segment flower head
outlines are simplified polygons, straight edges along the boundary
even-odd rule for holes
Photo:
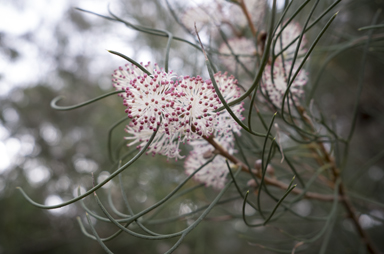
[[[226,177],[228,173],[227,164],[226,166],[225,158],[218,156],[216,156],[214,160],[194,175],[194,180],[201,183],[204,183],[206,187],[211,186],[216,189],[222,189],[224,186],[226,181]],[[206,153],[211,151],[213,147],[209,145],[210,146],[201,147],[199,148],[203,150],[194,149],[187,158],[184,165],[185,171],[187,175],[190,175],[196,170],[208,161],[200,152],[205,150]]]
[[[240,129],[225,112],[215,112],[222,104],[210,80],[204,81],[200,76],[194,77],[187,76],[175,78],[176,76],[148,63],[145,67],[154,74],[148,75],[134,65],[127,65],[123,68],[121,67],[114,72],[112,81],[117,90],[126,91],[120,95],[123,99],[123,103],[127,107],[125,111],[132,120],[125,130],[129,135],[126,139],[130,141],[129,146],[136,145],[137,149],[141,149],[146,145],[154,131],[158,131],[146,153],[161,154],[174,159],[184,158],[180,154],[180,144],[210,136],[215,133],[224,133],[232,129]],[[240,92],[234,77],[219,73],[215,74],[215,78],[224,99],[228,102],[240,96]],[[240,117],[242,109],[242,104],[233,107]]]
[[[235,122],[230,114],[225,109],[216,115],[216,123],[213,131],[211,134],[214,138],[215,141],[231,154],[235,153],[234,146],[234,133],[240,134],[241,127]],[[203,183],[207,186],[211,186],[216,189],[222,189],[226,181],[226,177],[228,173],[228,169],[224,158],[218,155],[214,160],[194,175],[194,179],[199,182]],[[186,174],[190,175],[196,170],[208,161],[215,148],[204,139],[197,139],[188,143],[193,147],[193,148],[186,160],[184,165]],[[237,82],[232,75],[228,77],[226,73],[219,72],[215,74],[215,80],[225,100],[229,102],[239,97],[240,95],[240,89],[236,86]],[[243,104],[237,104],[231,108],[237,117],[242,120]]]
[[[221,112],[215,112],[222,104],[210,80],[204,81],[198,75],[196,78],[187,76],[185,76],[179,83],[176,89],[175,112],[178,117],[177,120],[185,138],[188,140],[198,138],[202,136],[211,136],[215,130],[220,130],[222,124],[220,121],[220,117]],[[215,80],[225,100],[229,102],[240,96],[240,90],[237,86],[237,80],[232,76],[227,77],[226,73],[222,74],[219,72],[215,74]]]
[[[215,73],[215,80],[218,87],[226,102],[228,103],[240,97],[241,93],[240,94],[240,89],[237,85],[237,81],[232,75],[228,77],[226,71],[223,75],[221,72]],[[227,110],[222,110],[224,111],[219,112],[217,120],[218,124],[215,129],[214,136],[216,136],[230,132],[240,133],[241,127],[236,121],[234,121],[232,117]],[[231,107],[231,109],[234,113],[236,117],[243,121],[244,117],[240,114],[244,111],[243,102],[240,103]]]
[[[165,129],[164,125],[161,125],[157,132],[157,133],[151,144],[147,149],[146,154],[150,154],[154,155],[159,154],[166,156],[168,158],[175,158],[175,160],[184,158],[184,156],[180,155],[180,150],[179,148],[180,142],[175,134],[169,134]],[[130,123],[126,128],[126,132],[130,135],[124,139],[132,141],[127,146],[132,146],[137,144],[136,148],[140,150],[147,144],[150,138],[153,133],[153,130],[148,128],[141,129]]]
[[[150,129],[155,129],[160,122],[161,117],[170,113],[173,102],[168,95],[173,93],[175,84],[172,78],[175,77],[170,70],[169,74],[158,68],[157,63],[153,66],[149,63],[145,66],[152,75],[145,73],[136,66],[132,64],[130,65],[126,64],[124,68],[120,67],[114,71],[112,80],[114,87],[118,90],[125,90],[125,92],[119,95],[124,98],[123,103],[127,108],[125,111],[132,120],[134,125],[139,125],[139,129],[143,129],[147,127]]]
[[[227,165],[224,157],[220,156],[216,156],[212,162],[207,165],[194,175],[194,179],[198,182],[203,183],[207,186],[211,186],[216,189],[222,189],[225,184],[228,171]],[[206,140],[199,140],[189,143],[194,147],[185,161],[184,167],[187,175],[191,174],[200,167],[208,161],[213,155],[214,151],[214,147],[209,144]],[[234,147],[234,140],[233,133],[231,132],[226,135],[221,135],[217,136],[214,140],[232,155],[235,152]]]
[[[281,35],[277,40],[275,50],[274,50],[277,55],[280,51],[284,50],[283,55],[285,60],[291,60],[293,57],[297,47],[299,39],[295,40],[301,33],[302,29],[299,23],[297,22],[291,21],[284,29],[281,34]],[[299,48],[298,55],[299,57],[304,55],[307,51],[305,47],[307,42],[306,39],[305,35],[304,35]],[[281,29],[277,31],[280,33]],[[296,42],[292,43],[294,40]]]
[[[299,66],[302,62],[302,56],[306,53],[307,49],[305,48],[306,40],[304,35],[299,48],[297,57],[295,63],[293,63],[293,57],[297,49],[298,43],[297,37],[301,35],[302,29],[299,23],[292,21],[283,29],[280,36],[278,37],[275,49],[275,54],[277,54],[283,50],[283,54],[276,59],[275,60],[272,71],[272,65],[267,65],[263,74],[263,80],[264,82],[261,86],[262,90],[269,98],[272,103],[277,107],[281,107],[285,93],[288,87],[288,76],[292,68],[292,75],[297,71]],[[287,97],[289,100],[289,104],[294,103],[299,104],[299,98],[304,94],[303,87],[307,82],[308,79],[306,71],[301,70],[291,84]]]
[[[267,65],[264,71],[263,76],[263,82],[261,87],[263,92],[267,95],[273,104],[278,107],[281,107],[285,92],[286,92],[288,84],[287,83],[288,74],[293,62],[287,61],[283,63],[280,59],[277,59],[273,67],[273,71],[271,74],[271,65]],[[288,95],[290,99],[290,105],[293,99],[297,105],[299,102],[299,98],[301,98],[304,92],[303,87],[307,82],[308,79],[307,74],[304,70],[301,70],[296,77],[289,89],[290,93]],[[292,72],[295,73],[297,69],[295,65]]]

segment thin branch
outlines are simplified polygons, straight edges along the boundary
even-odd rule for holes
[[[219,154],[226,158],[233,163],[237,165],[241,166],[241,170],[248,173],[256,175],[259,178],[261,178],[261,175],[259,171],[255,169],[251,169],[244,163],[240,160],[234,156],[228,153],[228,151],[215,142],[212,136],[210,137],[204,137],[204,139],[212,145],[216,150]],[[335,196],[311,192],[306,192],[304,195],[305,198],[310,199],[314,199],[324,201],[333,201]],[[274,186],[281,189],[286,190],[288,189],[289,185],[280,181],[276,179],[265,176],[264,178],[264,182],[269,185]],[[302,189],[296,188],[292,190],[292,193],[299,195],[303,193]],[[340,196],[339,200],[343,199]]]
[[[334,158],[326,149],[323,142],[317,142],[320,149],[321,154],[325,163],[330,164],[330,168],[334,178],[333,181],[335,184],[340,179],[340,183],[338,189],[340,199],[349,216],[356,228],[359,234],[369,253],[376,254],[380,253],[373,244],[368,234],[362,227],[360,223],[354,207],[348,197],[346,193],[345,187],[343,183],[340,175],[340,171],[337,166]],[[299,112],[308,125],[312,127],[313,132],[315,129],[312,123],[305,112],[306,111],[302,108]]]
[[[246,18],[252,33],[254,37],[256,37],[257,31],[257,30],[254,25],[252,21],[251,17],[245,4],[245,2],[244,0],[240,0],[238,1],[243,12]]]

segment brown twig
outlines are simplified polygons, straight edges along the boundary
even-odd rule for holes
[[[341,183],[339,186],[339,195],[338,200],[342,202],[347,211],[349,216],[354,223],[360,236],[370,253],[374,254],[378,254],[380,253],[374,246],[365,230],[361,226],[353,206],[346,194],[344,185]],[[218,153],[229,160],[233,163],[237,165],[241,166],[242,171],[256,175],[259,178],[261,178],[259,171],[255,169],[251,169],[241,161],[234,156],[230,154],[222,147],[214,141],[213,136],[208,137],[203,138],[212,145]],[[308,199],[313,199],[323,201],[333,201],[335,196],[331,195],[326,195],[318,193],[310,192],[305,192],[304,197]],[[271,178],[267,176],[264,176],[264,182],[269,185],[277,187],[284,190],[288,189],[288,185],[276,179]],[[331,167],[335,173],[335,180],[340,177],[337,169],[334,162],[333,158],[327,153],[324,154],[328,154],[324,157],[328,160],[328,163],[331,163]],[[295,188],[291,192],[299,195],[303,193],[303,190]],[[323,145],[321,151],[326,152],[325,148]]]
[[[218,154],[219,154],[226,158],[233,163],[237,165],[241,166],[241,170],[248,173],[253,174],[259,178],[261,178],[261,175],[259,171],[255,169],[251,169],[240,160],[234,156],[228,153],[229,152],[222,147],[215,141],[212,136],[203,138],[208,142],[214,147]],[[328,195],[311,192],[306,192],[303,197],[310,199],[314,199],[324,201],[333,201],[334,199],[333,195]],[[264,178],[264,182],[269,185],[277,187],[284,190],[288,189],[289,185],[282,182],[276,179],[265,176]],[[296,188],[291,192],[298,195],[303,193],[303,190]]]
[[[245,4],[244,0],[238,0],[238,4],[239,3],[242,10],[246,18],[252,33],[254,37],[256,37],[257,31],[257,30],[254,25],[252,21],[251,17]]]
[[[370,239],[370,238],[366,231],[362,227],[360,223],[354,207],[346,193],[344,184],[341,182],[338,190],[341,201],[348,214],[360,236],[368,251],[373,254],[377,254],[382,253],[377,250]],[[326,149],[323,142],[317,142],[317,146],[318,145],[322,154],[323,160],[331,165],[330,168],[333,175],[333,180],[335,184],[338,179],[342,180],[340,176],[340,171],[337,166],[333,157]],[[300,113],[304,120],[312,129],[312,131],[316,131],[311,121],[305,113],[305,109],[300,106],[298,108]]]
[[[342,182],[339,185],[339,196],[338,198],[343,204],[354,224],[362,240],[366,246],[369,252],[373,254],[377,254],[381,253],[374,246],[367,233],[362,227],[359,222],[355,210],[346,193],[345,188]],[[260,178],[261,176],[257,170],[251,169],[241,161],[234,156],[230,154],[223,148],[214,141],[213,136],[208,137],[204,137],[217,151],[218,153],[237,165],[241,166],[242,171],[249,172],[247,173],[254,174]],[[336,165],[334,159],[326,150],[322,142],[317,142],[324,157],[324,159],[327,163],[331,164],[331,168],[334,178],[335,184],[340,178],[340,174],[339,170]],[[333,196],[316,193],[306,192],[303,196],[307,198],[320,200],[325,201],[332,201],[334,200]],[[280,181],[264,176],[264,183],[286,190],[288,187],[288,185]],[[299,106],[298,109],[304,120],[312,129],[312,131],[316,131],[311,121],[305,113],[305,109]],[[199,36],[195,22],[195,30],[203,51],[206,60],[208,59],[205,51]],[[300,194],[304,191],[299,189],[293,189],[291,193]],[[243,0],[238,1],[243,2]]]
[[[258,37],[256,32],[258,32],[253,23],[251,17],[247,8],[245,4],[244,0],[238,0],[238,2],[247,20],[248,24],[254,38],[255,37],[257,36],[257,43],[259,46],[259,50],[257,47],[256,50],[256,56],[258,53],[261,57],[262,56],[265,48],[265,42],[267,37],[267,33],[265,32],[260,32]]]

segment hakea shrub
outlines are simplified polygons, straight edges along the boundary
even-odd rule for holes
[[[304,65],[310,52],[337,15],[332,16],[308,51],[305,30],[294,19],[309,1],[304,1],[291,17],[288,11],[301,1],[285,1],[285,10],[278,19],[274,0],[268,29],[262,25],[267,7],[267,0],[215,0],[181,12],[173,12],[184,27],[197,34],[211,79],[205,80],[200,76],[179,75],[167,70],[171,41],[177,39],[197,48],[192,42],[173,36],[171,32],[134,25],[114,15],[110,19],[123,23],[129,27],[152,35],[168,37],[164,70],[156,64],[127,64],[115,70],[112,75],[112,82],[117,92],[108,93],[121,95],[130,123],[125,127],[128,146],[137,148],[140,152],[128,160],[130,153],[115,158],[111,152],[111,136],[108,140],[111,163],[118,167],[110,176],[91,189],[75,198],[58,205],[47,206],[34,202],[20,189],[28,201],[41,208],[54,209],[73,203],[93,193],[96,201],[106,217],[99,216],[83,203],[93,235],[87,233],[80,219],[78,220],[86,236],[98,241],[107,253],[112,253],[104,243],[122,232],[144,239],[156,240],[180,237],[166,253],[172,253],[189,233],[200,224],[217,204],[238,200],[244,201],[241,210],[244,224],[251,228],[259,227],[269,232],[265,226],[270,223],[292,241],[289,246],[284,239],[271,246],[267,236],[264,247],[261,235],[252,235],[259,230],[244,230],[244,238],[265,249],[279,252],[312,251],[308,244],[315,243],[325,233],[320,253],[326,253],[327,245],[338,224],[344,224],[345,216],[338,207],[342,204],[370,253],[377,253],[364,230],[358,214],[349,200],[343,171],[346,167],[350,143],[357,119],[357,109],[348,138],[344,138],[331,126],[327,125],[326,116],[301,103],[309,76]],[[185,158],[184,170],[188,177],[162,199],[139,212],[133,212],[124,191],[122,177],[119,181],[127,213],[120,212],[113,204],[113,198],[109,195],[109,203],[115,215],[110,214],[96,194],[97,190],[128,168],[144,153],[154,155],[158,154],[177,160]],[[178,217],[164,218],[154,218],[162,215],[161,211],[150,213],[170,200],[195,190],[196,185],[175,195],[192,177],[197,181],[220,192],[208,206],[184,209],[181,202]],[[315,222],[323,227],[305,236],[295,229],[296,219],[291,225],[300,235],[292,234],[289,223],[295,217]],[[118,232],[106,238],[100,238],[94,228],[89,216],[102,221],[109,221],[120,228]],[[187,220],[188,227],[178,232],[170,234],[157,233],[156,224]],[[223,214],[208,219],[218,221],[233,220],[237,226],[237,220],[240,216],[228,205]],[[303,198],[315,200],[307,210],[313,206],[321,209],[312,215],[305,215],[298,208]],[[237,80],[226,73],[214,73],[215,64],[237,75],[245,91],[243,95]],[[304,28],[308,30],[319,21],[312,14],[320,1],[316,1],[306,23],[314,22]],[[199,33],[211,35],[209,44],[202,44]],[[73,109],[80,106],[62,107],[55,105],[59,97],[50,104],[59,110]],[[244,101],[248,102],[248,119],[243,122]],[[109,51],[131,62],[135,61],[120,53]],[[247,204],[256,212],[252,215],[246,212]],[[241,160],[235,155],[237,148],[241,154]],[[187,155],[184,144],[189,145],[189,155]],[[250,77],[253,85],[246,87]],[[222,198],[229,189],[230,196]],[[288,213],[287,220],[283,220],[284,213]],[[244,136],[238,139],[243,128]],[[329,215],[321,215],[328,209]],[[307,101],[313,98],[310,92]],[[232,182],[236,187],[230,190]],[[79,106],[90,104],[86,101]],[[349,45],[355,47],[356,41]],[[230,106],[231,115],[227,110]],[[234,208],[238,210],[236,202]]]
[[[216,92],[211,80],[203,80],[202,77],[178,76],[171,71],[166,72],[155,64],[148,63],[144,66],[151,76],[133,64],[128,64],[115,70],[112,76],[112,81],[115,88],[126,92],[120,94],[126,107],[126,112],[131,121],[126,127],[126,131],[129,135],[126,139],[130,141],[127,146],[136,145],[136,149],[142,149],[156,130],[157,134],[148,149],[147,154],[161,154],[168,158],[181,159],[185,157],[181,153],[180,145],[187,143],[194,147],[186,164],[187,174],[189,174],[205,163],[203,154],[210,150],[210,146],[204,138],[213,137],[218,139],[219,144],[225,144],[227,148],[234,147],[233,132],[239,134],[241,128],[225,110],[216,112],[222,104]],[[226,102],[230,102],[240,96],[240,89],[237,85],[237,80],[232,76],[219,72],[214,75],[216,83]],[[218,179],[224,175],[213,168],[208,167],[195,176],[198,181],[220,188],[224,186],[224,181]],[[242,119],[241,113],[244,109],[242,103],[231,108],[238,117]],[[202,177],[210,172],[211,170],[212,176]],[[233,153],[234,149],[229,149]]]

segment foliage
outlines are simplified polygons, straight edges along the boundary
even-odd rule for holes
[[[86,214],[77,220],[84,235],[98,242],[106,253],[121,253],[119,239],[162,240],[165,245],[157,245],[157,251],[167,253],[193,249],[193,253],[212,252],[224,248],[213,245],[189,248],[182,244],[194,233],[196,245],[209,241],[201,238],[209,224],[223,224],[225,229],[239,234],[241,247],[225,250],[229,253],[262,248],[266,253],[321,252],[353,253],[357,249],[377,254],[383,247],[378,238],[382,232],[382,197],[369,188],[376,180],[365,176],[365,172],[372,172],[373,165],[382,165],[382,141],[376,140],[367,143],[372,151],[363,155],[359,145],[371,138],[362,129],[367,117],[373,119],[372,130],[383,126],[378,112],[364,105],[364,88],[369,64],[383,65],[380,53],[384,36],[380,34],[382,14],[377,10],[369,26],[359,24],[360,32],[338,31],[338,17],[346,9],[353,13],[353,8],[338,1],[285,1],[283,8],[277,9],[275,0],[270,8],[264,1],[216,1],[208,7],[204,5],[187,8],[167,1],[168,13],[195,41],[176,35],[170,28],[162,29],[153,24],[138,25],[121,17],[110,10],[107,16],[80,9],[80,11],[122,24],[149,37],[162,39],[165,54],[158,67],[137,62],[122,52],[108,51],[126,60],[130,64],[114,71],[112,81],[117,90],[73,106],[59,106],[67,101],[58,96],[50,103],[54,110],[67,111],[98,104],[101,99],[107,98],[102,106],[113,105],[113,113],[97,118],[99,106],[95,106],[92,122],[104,125],[114,118],[116,110],[124,117],[124,109],[116,98],[118,93],[128,116],[112,124],[107,133],[93,133],[87,142],[89,146],[102,147],[99,137],[107,136],[107,152],[109,161],[99,160],[100,168],[109,168],[95,176],[80,178],[75,197],[53,205],[42,204],[34,200],[27,190],[19,189],[28,202],[42,209],[64,208],[78,201]],[[346,71],[353,67],[354,85],[353,95],[337,78],[329,77],[344,72],[327,68],[328,63]],[[334,104],[339,108],[329,109],[321,95],[325,89],[324,81],[333,86],[330,90],[347,99]],[[182,67],[176,71],[179,76],[171,72],[169,66],[178,53],[189,52]],[[57,111],[53,116],[55,125],[76,126],[76,122],[67,123]],[[336,56],[353,50],[360,54],[351,61]],[[82,157],[73,164],[81,168],[82,162],[89,168],[92,162]],[[218,243],[226,247],[229,236],[217,232],[220,236]],[[81,93],[74,87],[72,101],[78,101]],[[370,89],[380,90],[372,77]],[[128,142],[123,141],[123,124],[126,128]],[[177,158],[176,162],[166,162],[161,154],[170,159]],[[79,113],[79,122],[89,118]],[[135,251],[144,251],[146,245],[140,245]],[[62,153],[62,162],[71,160]],[[155,246],[148,246],[149,253],[155,251]],[[191,102],[190,97],[207,107]],[[154,159],[145,153],[159,154]],[[158,168],[152,165],[150,160],[156,161]],[[262,8],[261,14],[252,16]],[[376,188],[382,189],[379,180]],[[180,164],[189,151],[190,155]],[[94,91],[85,95],[90,98]],[[184,166],[186,175],[181,173]],[[218,70],[229,72],[232,76]]]

